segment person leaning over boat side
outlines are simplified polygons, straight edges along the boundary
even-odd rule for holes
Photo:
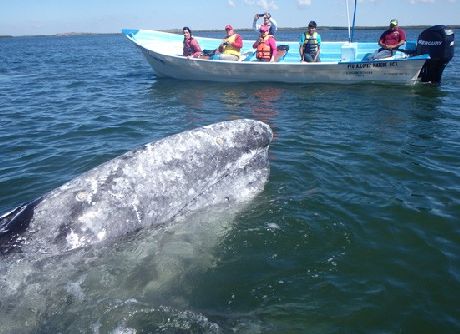
[[[378,53],[374,57],[374,59],[380,59],[392,56],[395,50],[397,49],[406,42],[406,34],[404,30],[398,26],[398,22],[395,18],[390,21],[389,29],[382,33],[379,39],[378,45],[382,48],[378,50]]]
[[[260,37],[254,42],[253,46],[256,50],[256,58],[260,61],[273,62],[277,52],[276,42],[273,36],[269,34],[269,27],[264,25],[260,26]]]
[[[196,39],[192,37],[192,32],[189,27],[183,27],[183,33],[184,37],[183,44],[183,56],[197,58],[202,55],[202,51]]]
[[[320,34],[316,32],[317,25],[315,21],[310,21],[308,25],[307,31],[302,34],[300,38],[299,45],[299,51],[301,62],[320,62],[320,56],[321,38]]]
[[[278,25],[276,21],[271,17],[270,13],[266,12],[262,15],[263,14],[255,14],[252,27],[255,31],[259,31],[261,26],[265,25],[265,26],[269,27],[269,35],[273,35],[274,36],[277,30]],[[257,26],[257,22],[260,17],[263,17],[263,24]]]
[[[240,35],[236,33],[231,25],[226,25],[225,28],[227,35],[223,40],[221,44],[219,45],[218,50],[221,53],[217,57],[217,59],[222,60],[231,60],[238,61],[240,57],[240,51],[243,45],[242,39]]]

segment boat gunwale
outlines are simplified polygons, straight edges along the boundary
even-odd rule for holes
[[[338,65],[345,64],[343,65],[356,64],[370,64],[396,62],[419,61],[425,61],[431,58],[429,55],[419,55],[415,57],[399,58],[393,59],[393,58],[369,60],[367,61],[360,60],[350,61],[332,61],[310,62],[286,62],[282,61],[278,62],[266,62],[255,60],[248,61],[244,60],[235,61],[231,60],[207,59],[190,57],[177,54],[170,54],[164,53],[148,48],[141,44],[135,43],[138,47],[148,52],[151,52],[164,57],[170,57],[187,61],[206,62],[218,63],[237,64],[245,66],[251,65],[264,66],[310,66],[333,65]]]

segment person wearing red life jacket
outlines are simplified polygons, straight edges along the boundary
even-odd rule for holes
[[[183,56],[191,57],[195,58],[199,57],[202,53],[202,51],[196,39],[192,37],[192,32],[189,27],[183,27],[183,33],[184,37],[183,44]]]
[[[269,27],[266,25],[262,25],[259,30],[260,32],[260,37],[254,42],[253,46],[256,50],[256,58],[260,61],[273,62],[277,53],[277,49],[276,42],[273,36],[269,34]]]

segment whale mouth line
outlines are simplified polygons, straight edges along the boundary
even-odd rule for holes
[[[35,200],[25,203],[6,213],[0,217],[0,256],[12,252],[17,251],[23,241],[19,236],[26,231],[30,223],[33,216],[35,207],[42,201],[42,197],[40,197]]]
[[[229,166],[221,173],[220,177],[210,184],[202,187],[201,191],[181,208],[177,210],[177,212],[173,215],[171,220],[174,220],[178,216],[182,215],[188,211],[187,208],[191,207],[192,205],[207,193],[209,193],[216,185],[220,184],[224,180],[231,176],[231,175],[236,173],[235,169],[232,171],[231,167],[241,164],[241,160],[245,160],[249,164],[266,151],[267,147],[263,147],[258,149],[252,150],[246,155],[251,155],[248,157],[243,157]],[[230,197],[225,197],[226,202],[230,202]]]

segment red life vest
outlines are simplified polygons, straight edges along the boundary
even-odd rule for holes
[[[270,61],[272,54],[272,52],[269,44],[268,43],[270,36],[266,36],[265,38],[264,36],[264,42],[258,44],[256,52],[256,58],[260,60],[269,61]]]

